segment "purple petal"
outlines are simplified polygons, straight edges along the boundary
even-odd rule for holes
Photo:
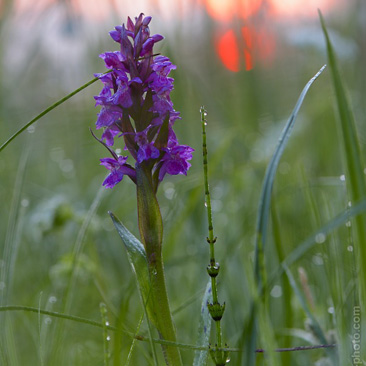
[[[120,156],[119,155],[118,160],[111,158],[106,158],[100,159],[102,165],[106,167],[111,172],[104,181],[103,184],[106,188],[112,188],[123,179],[124,175],[134,176],[135,174],[134,170],[130,167],[125,165],[127,158],[128,157]]]
[[[114,31],[109,32],[110,35],[113,40],[119,43],[121,42],[121,34],[122,26],[116,26]]]
[[[128,17],[127,24],[127,30],[132,31],[130,32],[134,32],[135,28],[135,26],[133,22],[130,17]]]
[[[120,83],[117,92],[114,94],[113,99],[113,103],[117,105],[121,105],[122,107],[127,108],[131,107],[133,103],[129,86],[125,83]]]
[[[113,146],[114,144],[114,137],[118,135],[120,132],[120,131],[117,126],[113,125],[110,126],[112,127],[107,127],[104,131],[101,137],[102,140],[105,140],[107,146]]]
[[[149,38],[143,43],[142,48],[140,54],[140,56],[144,56],[150,52],[152,51],[155,41],[151,38]]]
[[[185,145],[178,145],[170,149],[165,149],[166,153],[162,159],[162,164],[159,173],[159,181],[163,180],[165,174],[175,175],[182,174],[186,175],[188,170],[191,165],[188,161],[192,159],[192,152],[195,150],[190,147]]]
[[[114,52],[107,52],[100,55],[99,57],[103,59],[107,68],[116,69],[125,69],[125,68],[122,62],[126,60],[125,59],[121,53],[122,52],[116,51]]]
[[[150,37],[154,40],[155,43],[160,41],[164,39],[164,38],[163,36],[159,34],[156,34]]]
[[[103,127],[108,127],[111,125],[115,122],[122,118],[122,110],[117,106],[111,106],[107,105],[102,108],[98,115],[98,118],[96,124],[97,129],[99,129]]]
[[[147,16],[143,19],[142,23],[144,26],[148,26],[148,25],[151,21],[152,17],[151,16]]]

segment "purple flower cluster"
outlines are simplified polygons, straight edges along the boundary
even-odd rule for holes
[[[162,40],[163,36],[157,34],[150,36],[149,24],[152,19],[141,14],[134,22],[128,17],[127,25],[117,26],[114,31],[110,32],[112,39],[120,44],[120,51],[108,52],[100,55],[110,72],[95,75],[103,82],[104,86],[99,95],[95,96],[96,104],[101,106],[96,125],[97,129],[104,129],[100,142],[112,153],[112,158],[101,159],[101,165],[105,166],[111,172],[103,183],[106,188],[112,188],[126,175],[135,181],[136,177],[135,168],[126,163],[127,157],[123,156],[118,156],[112,148],[116,138],[123,137],[126,148],[138,164],[145,164],[150,170],[158,184],[167,175],[187,174],[192,156],[193,149],[185,145],[179,145],[173,129],[174,122],[179,118],[179,112],[175,111],[169,94],[173,89],[173,78],[168,76],[171,70],[176,68],[167,57],[153,54],[153,45]]]

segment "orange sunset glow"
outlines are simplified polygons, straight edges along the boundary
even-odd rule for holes
[[[128,14],[136,14],[140,12],[160,17],[168,23],[178,19],[183,21],[189,19],[192,11],[202,17],[209,15],[215,22],[212,38],[218,57],[225,68],[233,72],[244,70],[249,71],[259,62],[269,65],[274,58],[276,50],[276,33],[273,28],[275,23],[280,23],[284,21],[296,24],[302,20],[317,19],[317,9],[321,9],[323,14],[339,9],[346,4],[346,0],[309,0],[305,2],[301,0],[185,0],[178,1],[164,0],[144,0],[128,1],[108,0],[104,1],[98,0],[70,0],[67,4],[73,14],[95,22],[104,22],[113,14],[120,14],[123,18]],[[31,0],[15,0],[14,5],[15,13],[40,12],[46,10],[53,5],[57,4],[57,0],[39,0],[35,2]]]
[[[325,13],[334,7],[336,3],[340,5],[340,1],[330,0],[313,0],[305,3],[300,0],[255,0],[251,1],[239,0],[229,0],[225,1],[215,0],[204,0],[208,14],[220,24],[222,28],[216,32],[215,45],[219,57],[224,66],[230,71],[237,72],[241,69],[242,64],[247,72],[254,67],[257,59],[267,63],[274,57],[276,41],[272,31],[264,25],[266,22],[266,17],[270,17],[272,21],[282,19],[293,20],[299,17],[300,19],[317,17],[317,9],[321,9]],[[234,22],[242,24],[240,32],[235,32],[231,25]],[[222,33],[222,29],[226,30]]]

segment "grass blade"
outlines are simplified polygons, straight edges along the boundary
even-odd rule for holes
[[[296,247],[283,261],[281,264],[281,268],[275,273],[271,279],[270,284],[283,273],[284,269],[288,267],[294,263],[298,260],[308,251],[314,246],[320,244],[317,244],[317,237],[320,235],[327,235],[337,228],[342,226],[352,218],[356,217],[366,212],[366,200],[363,200],[345,211],[338,215],[317,231],[305,240],[298,245]]]
[[[280,137],[278,144],[266,171],[260,199],[256,229],[256,249],[257,253],[256,258],[256,277],[259,281],[261,264],[259,263],[266,240],[270,205],[272,189],[275,176],[278,165],[292,131],[294,124],[300,108],[309,89],[313,83],[320,75],[327,65],[324,65],[316,74],[313,78],[311,78],[304,88],[287,123],[284,128]]]
[[[49,107],[47,108],[34,118],[30,121],[27,123],[16,132],[6,141],[0,146],[0,152],[13,140],[19,135],[23,132],[29,127],[40,119],[54,109],[78,93],[86,88],[91,85],[99,79],[100,78],[96,77],[95,78],[86,83],[58,101]]]
[[[287,123],[284,128],[279,139],[277,146],[270,162],[267,168],[263,183],[259,205],[256,228],[255,252],[255,278],[259,296],[258,303],[252,304],[251,311],[251,318],[256,318],[251,320],[252,329],[251,340],[252,349],[247,350],[250,360],[247,360],[247,366],[253,365],[255,361],[252,355],[256,342],[257,326],[261,323],[261,335],[264,347],[268,349],[274,349],[275,345],[275,337],[270,325],[266,323],[269,319],[268,300],[267,292],[263,290],[267,287],[267,277],[265,268],[264,251],[267,235],[268,222],[270,213],[270,204],[273,185],[278,165],[294,126],[300,108],[308,91],[313,83],[325,69],[326,65],[324,65],[309,81],[305,86],[300,95]],[[268,363],[274,365],[279,363],[279,358],[271,351],[268,355]],[[259,309],[255,309],[258,305]]]
[[[366,197],[366,188],[363,170],[363,165],[358,137],[354,119],[346,94],[345,88],[342,82],[335,55],[321,12],[319,10],[319,16],[326,42],[328,59],[335,93],[343,142],[345,161],[347,173],[346,178],[347,187],[352,203],[357,202]],[[355,247],[359,260],[358,266],[360,271],[359,276],[361,287],[361,297],[364,307],[366,304],[366,215],[360,215],[355,220],[355,226],[358,240],[355,240]]]
[[[308,306],[305,299],[297,285],[296,282],[289,269],[285,265],[285,270],[291,286],[300,303],[301,306],[308,317],[311,321],[311,327],[313,331],[321,343],[322,344],[328,344],[327,340],[318,322]],[[326,351],[332,361],[333,365],[338,365],[337,358],[335,353],[335,349],[329,348],[325,348]]]

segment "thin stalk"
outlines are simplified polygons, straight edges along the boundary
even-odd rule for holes
[[[100,322],[76,316],[63,314],[58,312],[54,312],[41,309],[38,307],[32,307],[16,305],[9,305],[7,306],[0,306],[0,312],[17,311],[33,312],[31,313],[46,315],[51,317],[60,318],[99,328],[103,328],[105,326]],[[319,349],[336,348],[338,344],[320,344],[322,345],[300,346],[289,348],[278,348],[273,351],[278,352],[305,351]],[[203,351],[207,350],[207,347],[181,343],[175,343],[168,341],[155,338],[151,340],[156,344],[169,345],[173,347],[178,347],[182,349],[191,350]],[[120,332],[130,337],[134,340],[144,342],[148,342],[150,341],[149,337],[141,335],[110,325],[105,327],[112,332]],[[241,348],[230,348],[226,347],[221,350],[239,353],[243,351]],[[255,353],[264,353],[265,349],[256,349]]]
[[[141,237],[143,243],[146,251],[148,268],[151,286],[149,299],[152,303],[151,310],[152,308],[151,320],[156,327],[161,338],[172,342],[176,342],[176,334],[170,309],[166,286],[162,253],[162,245],[163,229],[161,213],[152,182],[151,166],[140,164],[136,166],[136,180],[138,211],[138,220]],[[176,366],[182,365],[180,352],[178,347],[163,346],[163,351],[167,365]]]
[[[98,80],[99,80],[99,77],[96,77],[91,80],[75,90],[52,105],[43,111],[30,121],[27,123],[16,132],[6,141],[0,146],[0,152],[13,140],[24,131],[33,124],[51,111],[78,93],[86,88],[91,85]],[[107,71],[106,73],[110,72],[111,71]]]
[[[100,311],[102,320],[103,332],[103,355],[104,361],[103,366],[108,366],[110,355],[109,345],[110,341],[110,337],[108,333],[108,328],[109,323],[107,315],[107,308],[105,304],[104,303],[100,303]]]
[[[200,108],[202,128],[203,162],[205,198],[205,205],[207,209],[208,227],[208,236],[207,241],[209,245],[210,262],[207,268],[208,273],[211,279],[212,293],[212,297],[213,301],[212,304],[208,303],[207,305],[211,316],[215,322],[216,334],[216,341],[215,348],[211,350],[211,355],[216,365],[224,365],[229,361],[228,352],[221,350],[222,346],[222,338],[221,321],[225,308],[225,302],[222,306],[218,301],[217,284],[216,278],[219,272],[220,267],[218,262],[216,262],[214,245],[216,241],[216,237],[214,236],[212,216],[212,211],[208,179],[208,159],[206,135],[206,127],[207,123],[206,118],[207,113],[203,106]]]

